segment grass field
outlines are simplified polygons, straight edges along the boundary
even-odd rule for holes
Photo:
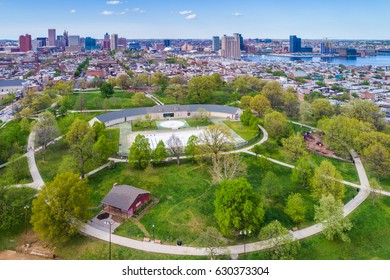
[[[31,175],[29,171],[27,158],[25,156],[18,160],[18,162],[22,168],[20,172],[21,172],[21,176],[20,180],[15,180],[15,178],[6,178],[7,174],[7,169],[11,167],[7,166],[0,169],[0,186],[5,183],[8,185],[9,184],[24,184],[29,183],[33,181]]]
[[[203,127],[208,126],[212,124],[209,119],[205,120],[207,121],[197,120],[193,118],[188,118],[184,120],[186,120],[186,122],[190,125],[188,126],[195,127]]]
[[[106,99],[102,96],[101,91],[96,91],[75,92],[71,97],[71,107],[75,110],[80,110],[80,99],[84,96],[86,104],[85,109],[90,110],[115,109],[133,108],[140,107],[149,107],[155,105],[153,101],[147,98],[146,98],[142,104],[137,104],[133,97],[135,93],[130,92],[126,92],[119,90],[115,90],[115,93],[110,98]]]
[[[224,121],[224,125],[225,124],[231,129],[237,133],[237,134],[245,140],[250,140],[257,136],[259,134],[259,130],[258,129],[254,129],[248,126],[242,124],[241,122],[237,121]]]
[[[348,234],[351,240],[350,244],[338,240],[332,241],[326,240],[322,234],[317,235],[301,241],[301,249],[295,259],[309,260],[390,260],[390,197],[382,197],[373,204],[371,197],[361,205],[350,217],[353,227]],[[245,256],[239,256],[244,259],[266,259],[266,254],[263,252],[251,253]]]
[[[103,113],[95,112],[93,113],[76,113],[68,114],[64,117],[61,118],[57,120],[58,127],[61,135],[66,134],[74,120],[78,118],[79,119],[87,121],[89,121],[93,118],[97,116],[102,114]]]

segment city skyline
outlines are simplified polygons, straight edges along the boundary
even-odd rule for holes
[[[368,9],[362,0],[354,1],[352,7],[349,1],[340,1],[330,0],[325,3],[310,2],[301,0],[294,1],[280,0],[277,4],[266,1],[247,0],[237,3],[231,0],[223,1],[216,1],[192,0],[181,3],[172,0],[162,1],[153,0],[149,1],[134,0],[128,1],[77,1],[73,0],[60,2],[54,1],[0,0],[0,9],[5,11],[0,19],[0,26],[8,26],[0,32],[0,39],[16,39],[22,34],[29,33],[32,37],[47,36],[48,27],[55,29],[60,33],[64,30],[68,30],[70,34],[79,35],[83,37],[89,36],[102,39],[105,33],[115,33],[127,38],[147,39],[152,38],[160,39],[164,38],[179,39],[188,38],[209,39],[213,36],[239,32],[246,38],[263,38],[288,39],[290,34],[296,34],[305,39],[321,39],[325,37],[337,39],[390,39],[390,34],[383,26],[390,26],[390,19],[386,14],[390,7],[390,2],[375,0],[369,3],[375,8]]]

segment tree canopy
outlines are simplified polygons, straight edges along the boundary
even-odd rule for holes
[[[214,203],[215,207],[215,214],[217,221],[222,233],[227,236],[229,236],[242,230],[249,230],[252,232],[258,231],[263,220],[264,216],[264,211],[260,203],[260,198],[254,191],[252,187],[245,178],[240,178],[233,180],[225,180],[220,183],[221,188],[216,191],[216,198]]]
[[[144,135],[140,134],[138,134],[130,148],[129,161],[130,166],[145,169],[148,165],[151,159],[151,150],[149,141]]]
[[[53,181],[44,186],[41,190],[37,198],[33,201],[31,221],[35,232],[40,236],[40,238],[53,244],[59,244],[67,241],[73,236],[78,233],[82,223],[89,217],[89,204],[88,185],[86,179],[80,179],[79,176],[71,173],[63,173],[56,176]]]

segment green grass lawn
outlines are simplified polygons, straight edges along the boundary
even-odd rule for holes
[[[24,184],[29,183],[33,181],[28,167],[28,161],[26,157],[23,157],[17,161],[20,163],[22,168],[20,172],[21,176],[20,180],[16,180],[15,178],[6,178],[7,174],[7,169],[11,167],[8,166],[0,169],[0,185],[5,182],[7,185],[12,184]],[[4,182],[3,181],[4,178]]]
[[[205,120],[205,121],[202,120],[198,120],[194,118],[187,118],[189,119],[185,119],[185,120],[191,128],[192,127],[206,127],[212,124],[209,119]]]
[[[151,122],[151,123],[144,121],[139,122],[139,123],[136,121],[132,121],[132,129],[134,132],[143,131],[157,130],[157,126],[156,121]]]
[[[75,110],[79,110],[78,105],[82,96],[84,96],[86,103],[86,109],[91,110],[114,109],[134,108],[139,107],[149,107],[155,105],[153,101],[146,98],[144,103],[137,105],[134,100],[133,97],[135,93],[129,92],[125,92],[121,90],[115,90],[115,92],[110,98],[106,99],[102,96],[101,91],[96,91],[77,92],[73,93],[71,97],[71,107]]]
[[[78,118],[79,119],[87,121],[89,121],[93,118],[97,116],[102,114],[103,113],[95,112],[93,113],[69,113],[64,117],[58,119],[57,122],[59,130],[61,135],[66,134],[74,120]]]
[[[104,131],[104,134],[107,140],[111,142],[111,146],[113,150],[113,155],[117,155],[117,154],[119,151],[119,145],[120,129],[118,128],[109,128]]]
[[[368,165],[364,163],[364,159],[363,162],[363,163],[365,167],[366,172],[368,176],[369,180],[375,179],[379,182],[380,185],[382,189],[382,190],[386,191],[390,191],[390,177],[379,177],[379,181],[378,180],[378,176],[374,173]]]
[[[380,197],[373,206],[372,197],[366,201],[350,216],[353,226],[348,235],[352,241],[349,244],[338,240],[332,241],[326,240],[322,234],[320,234],[301,241],[301,249],[295,259],[308,260],[376,260],[380,259],[385,260],[390,260],[390,197]],[[246,256],[240,256],[247,259],[265,259],[267,255],[263,252],[251,253]]]
[[[245,140],[250,140],[257,136],[259,134],[259,130],[258,129],[254,129],[248,126],[242,124],[241,122],[237,121],[224,121],[224,125],[225,124],[231,129],[237,133],[237,134]]]

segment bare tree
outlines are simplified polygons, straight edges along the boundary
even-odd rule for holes
[[[181,141],[178,137],[173,134],[171,134],[173,135],[169,138],[167,143],[168,149],[169,150],[171,154],[175,156],[177,160],[177,164],[180,165],[180,157],[183,153],[183,145]]]
[[[223,125],[218,124],[216,125],[211,125],[200,134],[199,137],[202,148],[203,154],[211,154],[214,160],[218,160],[218,156],[221,152],[229,150],[232,146],[231,139],[231,135],[229,129]]]
[[[53,114],[49,112],[44,112],[39,115],[39,118],[37,123],[34,128],[37,143],[42,146],[42,152],[43,160],[45,160],[45,154],[47,147],[47,146],[51,141],[55,139],[56,135],[58,134],[58,130],[55,118]]]
[[[230,180],[245,176],[247,167],[246,163],[244,162],[239,154],[223,154],[215,160],[213,157],[213,166],[210,172],[214,184],[217,184],[224,180]]]

